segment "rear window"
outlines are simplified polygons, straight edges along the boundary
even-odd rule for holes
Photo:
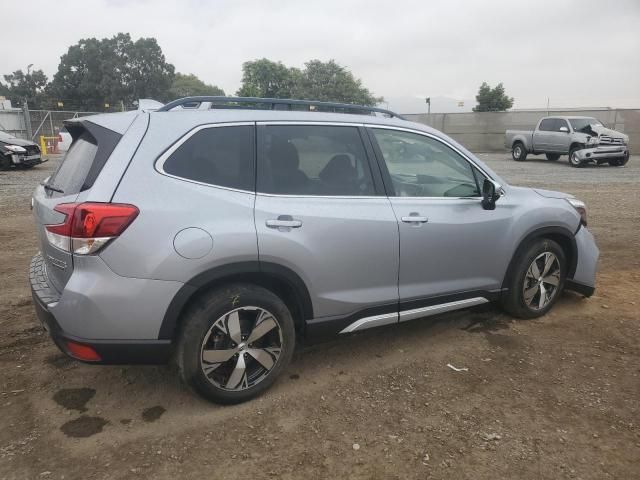
[[[86,130],[73,142],[64,159],[50,182],[55,187],[63,190],[64,194],[76,194],[83,190],[84,182],[95,158],[98,148],[97,142],[93,136]]]
[[[167,158],[162,167],[165,173],[186,179],[218,186],[250,191],[254,191],[255,179],[255,152],[254,127],[247,125],[241,126],[217,127],[205,128],[196,132],[181,145]]]
[[[87,122],[81,125],[75,125],[69,128],[73,137],[72,144],[60,165],[48,183],[63,191],[65,195],[77,194],[92,187],[99,174],[122,136],[118,133],[92,123]]]

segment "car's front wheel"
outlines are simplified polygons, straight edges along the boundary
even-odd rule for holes
[[[608,163],[612,166],[617,166],[617,167],[626,165],[629,159],[629,156],[628,151],[625,156],[611,160]]]
[[[563,250],[554,240],[542,238],[535,241],[519,254],[515,261],[514,269],[509,281],[508,290],[503,299],[503,306],[507,312],[518,318],[535,318],[546,314],[557,300],[563,288],[566,275],[566,258]]]
[[[582,148],[578,146],[575,146],[570,149],[569,156],[569,162],[571,166],[576,167],[578,168],[583,166],[584,164],[583,163],[578,156],[577,152]]]
[[[270,291],[258,286],[245,284],[238,284],[213,291],[203,296],[186,312],[176,354],[176,359],[183,381],[204,397],[214,402],[228,404],[239,403],[255,397],[270,387],[290,361],[295,347],[295,331],[292,317],[284,302]]]

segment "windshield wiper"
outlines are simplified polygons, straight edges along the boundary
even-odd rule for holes
[[[49,184],[48,182],[44,182],[40,184],[44,187],[44,189],[48,191],[52,191],[58,193],[64,194],[64,191],[61,189]]]

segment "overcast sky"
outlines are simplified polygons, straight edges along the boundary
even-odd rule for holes
[[[374,1],[324,0],[312,3],[307,1],[103,0],[63,1],[3,0],[1,8],[0,51],[0,73],[5,74],[32,63],[52,78],[62,54],[82,37],[109,37],[119,32],[129,32],[133,38],[155,37],[176,71],[195,74],[206,82],[221,86],[227,94],[234,94],[240,83],[242,62],[264,57],[301,68],[308,59],[334,60],[347,67],[375,94],[387,98],[390,107],[406,113],[423,110],[425,95],[465,101],[465,111],[471,108],[479,85],[485,80],[492,85],[503,81],[508,94],[516,98],[514,108],[545,107],[549,97],[551,107],[578,107],[591,106],[640,107],[640,0],[539,0],[522,2],[510,0]]]

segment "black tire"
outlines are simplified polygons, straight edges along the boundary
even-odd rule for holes
[[[507,286],[509,290],[503,297],[502,306],[507,312],[515,317],[525,319],[537,318],[547,313],[556,302],[563,289],[566,276],[567,265],[565,253],[555,241],[543,237],[535,240],[518,254]],[[544,283],[549,301],[540,308],[539,300],[541,296],[539,292],[533,296],[530,302],[539,304],[535,306],[528,304],[525,298],[525,288],[529,291],[535,284],[527,275],[532,265],[533,261],[546,253],[550,253],[554,255],[558,263],[557,285],[553,287],[549,283]],[[544,264],[544,257],[538,261],[539,266],[542,259]],[[555,277],[554,274],[544,278]],[[549,293],[552,287],[553,292]]]
[[[267,289],[252,284],[233,284],[201,295],[188,309],[182,319],[183,327],[179,337],[175,358],[183,381],[198,393],[210,401],[223,404],[233,404],[243,402],[258,396],[270,387],[290,362],[295,348],[295,329],[291,314],[283,301]],[[269,370],[247,352],[267,349],[262,347],[251,348],[250,339],[243,336],[240,345],[233,342],[217,350],[213,348],[208,350],[221,352],[238,351],[226,361],[210,364],[203,361],[204,346],[203,342],[217,341],[216,337],[231,339],[229,323],[230,315],[239,310],[243,313],[251,313],[251,308],[243,311],[243,307],[257,307],[270,314],[280,330],[274,328],[262,337],[279,334],[280,353]],[[229,371],[229,382],[234,371],[239,365],[238,355],[243,355],[242,365],[246,364],[246,368],[235,389],[227,389],[217,383],[209,377],[221,375],[220,371]],[[250,365],[260,373],[260,369],[266,371],[255,384],[251,385],[250,376]],[[213,325],[220,320],[227,322],[227,335]],[[252,324],[249,331],[258,324],[258,320],[240,319],[240,325]],[[214,366],[206,375],[202,368]],[[242,333],[246,331],[243,326]]]
[[[525,161],[528,153],[525,147],[522,143],[523,142],[515,142],[512,147],[512,156],[513,160],[518,161]]]
[[[583,147],[577,146],[572,146],[569,152],[569,161],[570,165],[576,168],[584,167],[584,163],[579,160],[574,154],[578,151]]]
[[[626,165],[629,159],[629,155],[628,153],[623,157],[613,159],[609,161],[609,165],[618,167]]]
[[[8,158],[4,155],[0,154],[0,170],[6,170],[10,168],[11,164],[11,162],[9,158]]]
[[[546,157],[549,161],[556,161],[560,158],[560,154],[552,154],[548,153],[547,152]]]

